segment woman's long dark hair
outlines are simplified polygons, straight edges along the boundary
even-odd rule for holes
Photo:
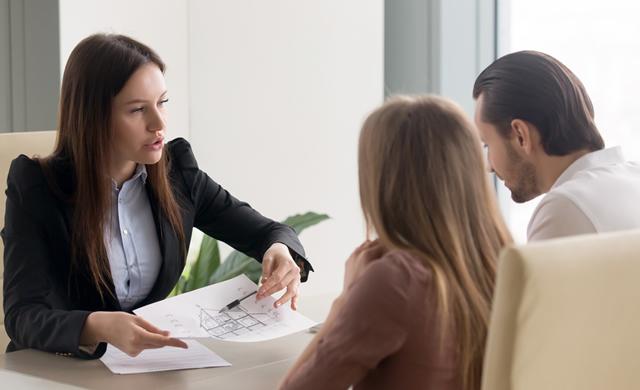
[[[165,66],[161,59],[151,48],[126,36],[107,34],[95,34],[84,39],[74,48],[65,67],[61,90],[57,142],[53,154],[39,161],[47,172],[52,159],[61,158],[71,159],[75,175],[75,186],[71,201],[74,206],[71,243],[72,270],[84,269],[88,271],[101,297],[110,291],[112,283],[109,261],[105,247],[104,229],[110,215],[111,181],[109,173],[112,135],[111,116],[113,99],[122,89],[132,74],[144,64],[153,63],[164,73]],[[165,150],[159,163],[147,165],[148,181],[160,210],[168,220],[180,241],[184,243],[184,235],[179,207],[170,188],[168,176],[168,160]]]

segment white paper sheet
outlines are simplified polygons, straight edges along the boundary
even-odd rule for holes
[[[248,298],[235,308],[223,313],[219,313],[220,309],[236,299],[240,298],[257,289],[256,285],[243,274],[232,279],[186,293],[134,310],[135,313],[161,329],[169,331],[172,337],[183,338],[211,337],[221,340],[243,342],[259,341],[271,339],[307,329],[316,323],[295,311],[291,310],[289,305],[282,305],[276,309],[272,307],[276,299],[272,297],[266,297],[257,302],[254,296]]]
[[[115,374],[130,374],[173,370],[197,368],[230,366],[231,364],[223,359],[203,345],[195,340],[185,340],[189,347],[188,349],[172,347],[167,347],[156,349],[149,349],[142,351],[137,357],[131,357],[121,351],[112,345],[108,345],[107,351],[100,360]]]

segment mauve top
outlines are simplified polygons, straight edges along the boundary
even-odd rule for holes
[[[457,390],[463,387],[457,370],[453,337],[450,333],[441,343],[435,300],[435,286],[433,275],[426,268],[421,260],[405,251],[394,250],[369,264],[343,297],[344,301],[333,322],[319,341],[315,350],[295,374],[283,384],[283,389],[346,389],[353,384],[353,389],[420,389]]]

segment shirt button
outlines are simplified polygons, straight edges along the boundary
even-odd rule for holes
[[[126,229],[123,230],[124,235],[128,235],[128,230]]]

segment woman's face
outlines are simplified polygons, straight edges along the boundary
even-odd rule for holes
[[[111,120],[113,138],[112,143],[112,151],[113,163],[120,166],[132,163],[149,164],[155,164],[161,159],[164,142],[164,138],[166,130],[165,111],[165,104],[168,100],[164,77],[158,66],[153,63],[147,63],[135,71],[122,89],[115,97],[112,105]]]

